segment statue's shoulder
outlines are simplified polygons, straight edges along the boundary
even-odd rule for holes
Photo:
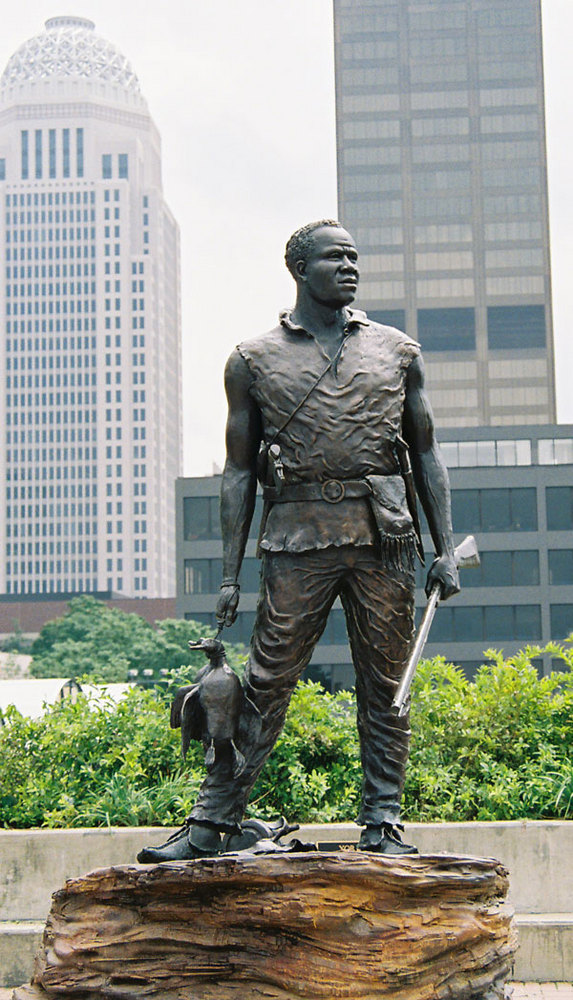
[[[387,326],[383,323],[377,323],[368,316],[368,327],[363,327],[376,341],[378,338],[381,344],[392,345],[395,349],[408,355],[413,358],[417,356],[420,352],[420,347],[419,343],[402,330],[398,330],[396,326]]]
[[[241,356],[249,365],[256,364],[259,360],[273,356],[284,352],[286,344],[286,337],[284,328],[281,324],[261,335],[254,338],[243,341],[237,345],[236,349]]]
[[[398,345],[411,348],[416,351],[420,352],[420,344],[415,340],[404,332],[394,327],[379,323],[368,317],[368,328],[372,335],[382,338],[386,341],[392,342]]]

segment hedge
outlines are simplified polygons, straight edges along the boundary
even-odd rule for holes
[[[421,662],[415,682],[412,713],[413,740],[404,796],[404,818],[413,821],[573,818],[573,653],[568,646],[551,645],[542,650],[531,647],[507,659],[492,650],[472,681],[457,667],[440,658]],[[171,731],[167,719],[174,678],[168,691],[132,689],[118,705],[105,697],[94,703],[81,696],[75,704],[67,701],[50,708],[39,721],[24,718],[14,709],[7,709],[0,735],[0,825],[9,828],[126,825],[175,825],[189,812],[204,774],[202,749],[193,743],[185,763],[181,761],[178,731]],[[293,697],[283,733],[255,787],[249,808],[250,814],[268,818],[281,813],[298,822],[343,822],[356,818],[360,796],[361,774],[353,692],[327,694],[318,683],[300,683]],[[531,661],[545,653],[561,661],[563,669],[540,679]]]

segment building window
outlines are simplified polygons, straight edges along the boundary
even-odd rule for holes
[[[76,158],[77,178],[83,178],[84,174],[84,132],[83,128],[78,128],[76,131]]]
[[[553,465],[568,464],[573,464],[573,439],[569,438],[558,438],[556,439],[540,439],[538,442],[538,458],[539,464],[549,464]]]
[[[487,308],[488,340],[488,347],[493,350],[508,350],[542,348],[546,347],[545,307],[541,305],[525,305],[523,306],[495,306]]]
[[[184,559],[184,594],[198,594],[215,593],[219,590],[222,577],[222,559]]]
[[[42,130],[38,128],[35,132],[35,179],[42,179]]]
[[[539,586],[539,555],[537,550],[516,550],[514,551],[485,551],[480,553],[480,566],[470,570],[462,570],[462,587],[480,587]]]
[[[523,531],[537,531],[537,515],[536,492],[535,488],[515,488],[511,489],[452,490],[452,517],[455,531],[465,531],[504,532],[508,530]]]
[[[183,498],[184,540],[220,537],[220,531],[218,531],[218,515],[216,498],[210,497]]]
[[[120,179],[128,179],[128,154],[123,153],[118,155],[118,175]]]
[[[50,179],[54,179],[56,176],[56,129],[49,129],[49,175]]]
[[[475,312],[473,308],[438,308],[434,309],[418,309],[418,338],[424,351],[446,351],[475,350]]]
[[[368,315],[369,319],[377,323],[388,326],[394,327],[402,331],[405,331],[405,310],[401,309],[393,310],[369,310]]]
[[[569,586],[573,585],[573,549],[562,549],[557,550],[550,550],[548,554],[549,568],[549,579],[550,585],[559,586]]]
[[[6,178],[6,163],[5,158],[0,158],[0,181],[4,181]]]
[[[62,146],[63,160],[63,178],[70,178],[70,132],[69,128],[64,128],[62,134],[63,148]]]
[[[112,158],[111,154],[102,154],[102,179],[111,179],[112,175]]]
[[[550,607],[551,632],[551,638],[558,641],[568,638],[573,631],[573,604],[557,604]]]
[[[547,526],[548,530],[569,530],[573,528],[573,488],[568,486],[562,486],[558,487],[546,487]]]
[[[532,464],[531,443],[530,439],[510,439],[506,440],[490,440],[447,442],[442,443],[440,447],[445,461],[449,468],[467,467],[528,466]]]
[[[22,179],[27,180],[29,177],[29,134],[27,130],[21,131],[21,173]]]
[[[432,641],[437,643],[446,642],[478,642],[491,643],[511,640],[530,641],[537,641],[541,639],[541,610],[539,605],[494,605],[490,606],[458,607],[454,608],[442,607],[433,624],[432,631]]]

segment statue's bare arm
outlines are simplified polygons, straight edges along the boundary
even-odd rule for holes
[[[225,370],[225,386],[228,403],[228,416],[226,430],[226,458],[221,487],[221,522],[223,545],[223,584],[216,611],[217,620],[230,626],[236,618],[239,596],[239,591],[236,585],[244,554],[254,510],[256,494],[256,463],[262,432],[260,412],[250,393],[251,377],[247,364],[237,351],[233,351]]]
[[[416,489],[426,516],[437,556],[429,572],[425,589],[428,594],[437,580],[442,586],[442,599],[446,599],[459,591],[459,577],[454,558],[454,547],[452,527],[449,477],[435,438],[432,410],[425,389],[425,377],[422,359],[418,357],[411,363],[408,371],[403,419],[403,434],[409,446]]]

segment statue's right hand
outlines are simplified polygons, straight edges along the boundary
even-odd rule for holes
[[[236,621],[240,594],[240,589],[238,584],[222,585],[221,591],[216,608],[216,618],[219,628],[223,625],[230,626]]]

